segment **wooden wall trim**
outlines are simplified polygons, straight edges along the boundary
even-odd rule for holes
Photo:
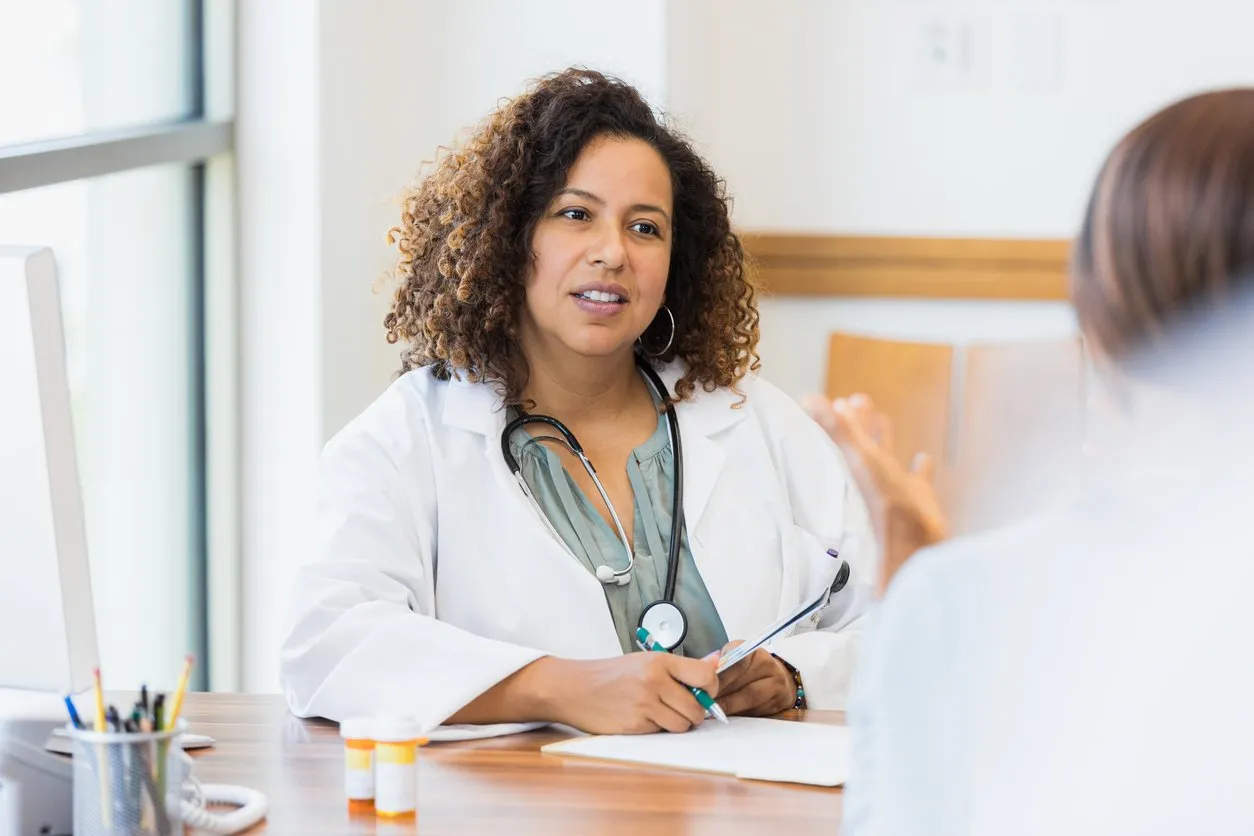
[[[864,296],[945,299],[1066,300],[1070,241],[1050,239],[998,239],[825,235],[754,232],[740,233],[745,248],[755,262],[760,278],[768,293],[781,296]]]

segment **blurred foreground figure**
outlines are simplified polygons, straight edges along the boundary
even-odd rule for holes
[[[881,586],[887,588],[856,677],[849,717],[855,729],[855,767],[847,790],[846,834],[1246,834],[1254,832],[1254,547],[1254,168],[1254,89],[1200,95],[1169,107],[1132,131],[1113,151],[1098,179],[1074,254],[1072,299],[1103,388],[1092,411],[1094,451],[1079,501],[1021,526],[931,546],[945,535],[921,474],[886,462],[872,410],[866,403],[812,406],[812,412],[842,443],[873,509],[884,547]]]

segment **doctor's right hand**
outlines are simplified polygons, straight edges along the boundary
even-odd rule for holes
[[[694,659],[665,653],[637,652],[610,659],[598,660],[573,660],[545,657],[527,666],[537,678],[553,721],[566,724],[592,734],[631,734],[663,731],[684,732],[702,723],[705,711],[688,687],[699,687],[716,697],[719,683],[716,672],[719,656],[717,652],[704,659]]]

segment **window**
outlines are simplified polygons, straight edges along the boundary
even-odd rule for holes
[[[165,0],[0,0],[0,146],[197,117],[199,4]]]
[[[229,167],[232,127],[229,119],[209,119],[205,113],[206,10],[195,0],[0,0],[0,245],[48,246],[57,257],[65,321],[67,349],[102,665],[109,688],[173,687],[185,652],[198,654],[195,687],[208,688],[206,441],[206,260],[229,263],[206,236],[206,198],[209,167]]]

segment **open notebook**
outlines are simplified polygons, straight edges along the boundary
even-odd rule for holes
[[[583,736],[542,746],[542,752],[719,773],[747,779],[798,783],[832,787],[844,784],[850,757],[849,731],[846,727],[768,719],[732,717],[727,725],[709,720],[693,731],[682,734]]]

